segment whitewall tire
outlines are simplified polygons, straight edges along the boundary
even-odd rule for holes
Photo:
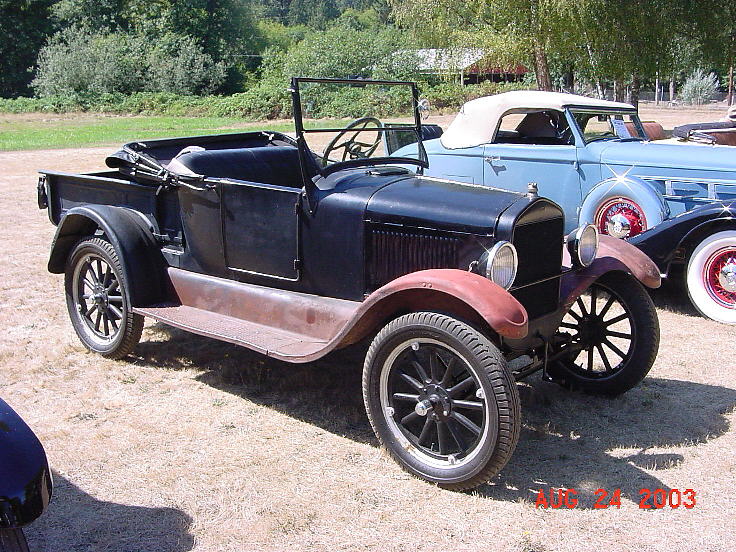
[[[716,233],[704,239],[695,249],[690,257],[687,267],[686,282],[689,296],[694,306],[705,316],[717,321],[729,324],[736,324],[736,230],[728,230]]]

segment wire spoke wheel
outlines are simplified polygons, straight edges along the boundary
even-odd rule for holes
[[[67,262],[65,281],[67,305],[72,324],[81,341],[88,349],[111,358],[120,358],[128,354],[139,341],[143,325],[143,317],[132,312],[128,304],[125,283],[122,277],[123,272],[115,250],[110,243],[100,238],[91,238],[80,241],[73,250]]]
[[[643,209],[635,202],[628,198],[622,197],[618,197],[606,201],[598,210],[595,216],[595,223],[598,229],[601,234],[607,234],[619,238],[624,238],[636,236],[647,229],[647,221]]]
[[[611,273],[594,282],[588,290],[575,301],[561,322],[551,353],[557,358],[548,364],[547,373],[554,381],[566,387],[581,389],[588,392],[607,395],[615,395],[625,392],[639,383],[649,371],[657,354],[659,342],[659,326],[656,311],[650,297],[638,281],[625,273]]]
[[[688,294],[693,305],[705,316],[720,322],[730,324],[736,324],[736,230],[729,229],[705,237],[694,249],[689,258],[686,273],[686,282]]]

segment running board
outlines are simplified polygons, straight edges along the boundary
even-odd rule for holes
[[[353,317],[362,303],[318,296],[237,282],[169,267],[168,274],[174,295],[168,303],[133,308],[133,312],[194,333],[239,345],[269,356],[293,362],[305,362],[323,355],[334,347],[333,341]]]

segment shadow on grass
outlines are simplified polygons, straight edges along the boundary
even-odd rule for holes
[[[99,500],[86,493],[63,476],[54,472],[54,491],[52,501],[47,510],[37,521],[24,529],[31,549],[48,552],[185,552],[194,548],[194,538],[188,531],[193,520],[185,513],[175,508],[155,508],[125,505]]]
[[[523,427],[516,451],[499,476],[476,491],[482,496],[511,501],[522,499],[534,500],[539,489],[574,488],[579,492],[579,508],[593,508],[595,488],[620,489],[622,496],[638,503],[640,488],[669,489],[656,475],[656,471],[678,466],[685,458],[678,452],[651,452],[651,448],[693,446],[724,434],[730,426],[725,415],[736,407],[736,389],[651,377],[621,397],[610,399],[569,392],[536,376],[519,385],[522,405]],[[377,447],[377,443],[364,412],[361,390],[361,371],[366,346],[357,346],[334,353],[321,360],[303,365],[280,362],[239,347],[197,336],[158,324],[153,329],[167,337],[164,341],[142,342],[136,349],[141,361],[168,369],[197,368],[204,370],[196,379],[211,386],[258,404],[272,408],[336,434]]]

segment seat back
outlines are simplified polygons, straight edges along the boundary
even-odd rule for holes
[[[176,161],[194,173],[214,178],[223,178],[298,188],[303,187],[299,161],[298,149],[292,146],[263,146],[258,147],[231,149],[188,151],[176,157]],[[310,177],[316,174],[314,167],[309,167],[308,172]]]

